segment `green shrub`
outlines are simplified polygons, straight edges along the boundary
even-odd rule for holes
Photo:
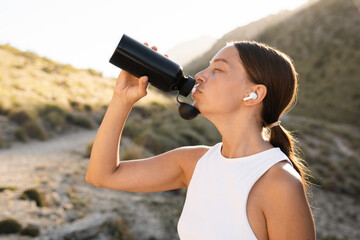
[[[78,126],[79,126],[90,129],[94,129],[95,127],[95,125],[91,119],[85,116],[76,114],[67,114],[66,118],[69,122]]]
[[[79,102],[76,100],[70,100],[69,102],[73,110],[82,112],[87,111],[85,112],[90,112],[94,109],[93,108],[90,104],[84,104],[80,102]]]
[[[59,113],[59,112],[54,111],[47,113],[44,117],[45,121],[49,123],[51,127],[57,129],[57,128],[64,129],[66,124],[66,115],[64,114]]]
[[[92,106],[88,104],[84,104],[84,106],[83,107],[86,112],[91,112],[92,110]]]
[[[158,154],[180,146],[201,144],[210,145],[221,141],[221,137],[216,129],[210,122],[203,118],[198,118],[191,121],[186,121],[180,118],[176,110],[176,105],[166,109],[163,105],[153,102],[146,107],[137,107],[133,109],[126,124],[123,132],[124,136],[130,137],[136,144],[145,148],[154,154]],[[131,152],[131,156],[138,155],[134,150],[129,149]],[[126,151],[124,154],[127,155]]]
[[[0,148],[2,148],[4,144],[4,142],[1,129],[0,130]]]
[[[135,239],[133,235],[130,232],[130,226],[127,222],[120,218],[106,225],[105,230],[107,233],[115,239],[122,240],[131,240]]]
[[[144,130],[142,134],[134,138],[134,142],[141,146],[142,146],[151,152],[155,154],[159,154],[172,149],[176,148],[179,144],[175,139],[159,134],[154,130],[150,128]]]
[[[205,142],[205,138],[204,140],[203,135],[201,135],[195,132],[190,129],[186,129],[180,133],[180,135],[184,142],[184,145],[196,145],[203,144]]]
[[[37,236],[41,233],[40,232],[39,228],[35,226],[30,225],[21,230],[20,234],[26,236],[36,237]]]
[[[0,234],[5,234],[18,233],[20,232],[22,227],[20,223],[14,219],[8,218],[0,221]]]
[[[149,127],[145,120],[140,117],[140,116],[137,115],[130,118],[129,118],[124,127],[123,134],[125,136],[132,138],[134,138],[140,135],[143,131]]]
[[[9,119],[17,123],[22,126],[15,131],[15,137],[19,140],[24,142],[28,141],[29,137],[38,139],[43,141],[48,139],[47,133],[41,123],[37,118],[37,114],[35,111],[26,109],[17,109],[12,111],[9,115]]]
[[[6,190],[13,191],[14,191],[18,188],[11,186],[7,186],[5,187],[0,187],[0,192],[2,192]]]
[[[130,145],[120,151],[120,156],[121,160],[128,160],[137,159],[146,158],[151,156],[144,148],[136,145]]]
[[[24,191],[22,195],[21,194],[20,199],[26,200],[30,200],[35,201],[37,206],[39,207],[43,207],[44,205],[44,203],[42,195],[35,189],[29,189],[25,191]]]
[[[19,124],[19,125],[23,125],[28,122],[36,118],[36,117],[35,113],[31,110],[26,109],[22,108],[19,109],[11,110],[8,116],[9,120],[13,121]]]
[[[89,158],[90,157],[93,145],[93,142],[89,142],[91,143],[88,143],[86,147],[85,152],[83,155],[84,157]]]
[[[14,133],[16,139],[22,142],[27,142],[29,141],[29,137],[27,132],[25,128],[24,127],[20,127],[16,129]]]
[[[136,106],[136,104],[132,109],[130,113],[129,118],[132,118],[132,116],[139,116],[143,119],[145,118],[149,118],[153,115],[152,114],[151,110],[145,107]]]
[[[79,102],[72,100],[70,102],[71,107],[75,110],[77,110],[81,111],[82,110],[82,106]]]
[[[56,105],[50,104],[48,104],[44,106],[39,110],[41,116],[43,117],[45,121],[49,123],[52,128],[56,128],[64,129],[66,124],[66,118],[67,112],[60,107]]]
[[[157,112],[166,110],[167,108],[166,104],[163,103],[155,100],[153,100],[149,105],[148,107],[150,112]]]
[[[99,125],[101,124],[104,118],[105,114],[106,113],[102,112],[102,109],[101,111],[96,113],[95,118],[96,123]]]
[[[48,139],[48,135],[47,135],[46,131],[40,122],[41,121],[35,120],[31,120],[33,121],[28,121],[24,126],[25,129],[29,137],[37,139],[44,141]]]
[[[45,72],[46,73],[52,73],[54,69],[48,66],[44,67],[41,69],[41,70]]]

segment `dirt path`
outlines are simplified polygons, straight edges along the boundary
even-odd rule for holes
[[[46,142],[39,142],[35,141],[27,144],[15,144],[9,149],[0,150],[0,187],[16,187],[16,191],[8,191],[0,192],[0,220],[9,217],[16,219],[24,226],[29,225],[34,225],[40,228],[41,234],[40,239],[60,239],[64,231],[68,231],[72,223],[84,218],[93,214],[110,215],[125,219],[130,227],[129,232],[138,239],[176,239],[176,223],[171,219],[176,219],[173,215],[180,214],[174,205],[181,205],[181,197],[169,193],[145,194],[128,193],[97,188],[92,186],[85,182],[84,178],[88,161],[83,155],[87,144],[95,137],[97,131],[81,131],[64,135]],[[45,207],[40,208],[36,206],[35,202],[20,200],[19,197],[23,191],[34,187],[45,196]],[[163,204],[168,216],[161,215],[157,207]],[[5,236],[0,235],[0,239],[19,239],[19,235]],[[169,235],[169,226],[172,231]],[[170,216],[170,221],[165,219]]]
[[[95,137],[96,131],[77,131],[45,142],[39,142],[35,141],[27,144],[15,144],[9,149],[0,150],[0,187],[11,186],[16,187],[15,191],[6,190],[0,193],[0,220],[7,217],[16,218],[23,226],[34,225],[40,228],[41,234],[38,239],[62,239],[64,232],[72,231],[75,226],[81,225],[79,221],[96,219],[100,217],[105,217],[109,215],[124,219],[130,226],[129,233],[133,235],[135,239],[178,239],[176,229],[176,223],[182,207],[183,196],[171,193],[136,194],[97,188],[87,184],[84,180],[88,159],[83,157],[86,146]],[[318,239],[328,236],[336,236],[340,239],[360,239],[360,231],[358,227],[360,220],[360,205],[358,201],[340,194],[329,193],[316,188],[314,192],[315,202],[312,203],[312,210],[315,217]],[[45,206],[41,208],[37,207],[35,203],[18,199],[23,191],[30,188],[35,188],[45,196]],[[0,240],[11,239],[29,239],[16,235],[0,235]],[[104,236],[96,239],[109,239]],[[74,239],[87,239],[79,237]]]
[[[35,169],[43,167],[55,166],[62,163],[65,165],[65,163],[73,162],[74,156],[76,153],[80,154],[84,153],[87,143],[93,140],[97,132],[93,130],[91,131],[81,131],[64,135],[45,142],[35,141],[27,144],[17,143],[13,144],[11,148],[0,150],[0,185],[11,185],[19,182],[23,182],[23,178],[34,171]]]

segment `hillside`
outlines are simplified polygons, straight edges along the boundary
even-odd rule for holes
[[[102,78],[102,74],[90,69],[77,69],[68,64],[61,64],[39,56],[34,53],[28,52],[22,52],[8,45],[2,45],[0,48],[0,84],[2,97],[0,101],[0,111],[4,113],[17,106],[33,106],[46,103],[49,104],[55,104],[65,109],[70,109],[76,107],[79,109],[91,107],[95,110],[104,106],[107,101],[103,96],[111,96],[111,87],[114,83],[107,79]]]
[[[195,39],[177,44],[177,45],[167,51],[167,53],[171,59],[175,60],[177,62],[182,66],[183,66],[187,64],[192,60],[198,56],[209,50],[212,45],[217,41],[217,39],[213,37],[205,35]]]
[[[352,0],[323,0],[321,1],[312,1],[301,8],[294,11],[287,11],[274,15],[235,29],[224,36],[206,53],[186,66],[183,71],[192,75],[207,67],[210,60],[226,43],[235,40],[254,40],[266,43],[287,53],[294,60],[296,69],[299,74],[299,99],[297,104],[290,114],[282,119],[282,125],[293,131],[303,152],[303,156],[310,165],[314,177],[312,181],[328,190],[345,193],[360,197],[360,181],[357,176],[360,169],[360,97],[359,93],[360,85],[360,17],[359,10]]]
[[[102,78],[101,74],[90,69],[85,69],[81,70],[65,64],[60,64],[51,60],[41,57],[31,52],[22,52],[8,45],[2,45],[0,49],[0,138],[2,143],[2,147],[9,147],[13,141],[17,140],[25,142],[33,138],[42,140],[46,140],[53,135],[69,130],[75,125],[87,128],[94,128],[97,124],[99,116],[97,115],[106,105],[108,100],[108,96],[111,96],[111,88],[113,84],[111,80]]]
[[[22,52],[9,45],[0,45],[0,147],[9,147],[13,141],[19,141],[26,142],[32,139],[46,140],[51,137],[72,130],[76,127],[87,128],[96,128],[101,121],[105,110],[111,98],[115,79],[103,78],[102,74],[91,69],[77,69],[68,64],[61,64],[31,52]],[[148,97],[137,105],[145,105],[150,102],[161,102],[164,106],[170,102],[169,98],[151,88]]]
[[[271,15],[264,18],[256,21],[244,26],[239,27],[230,32],[226,34],[215,43],[208,51],[201,55],[196,58],[184,67],[184,70],[186,73],[194,76],[195,74],[208,66],[209,62],[216,53],[229,42],[233,41],[235,39],[240,40],[250,40],[254,39],[262,32],[270,26],[278,23],[282,21],[291,15],[293,13],[288,11],[284,11],[276,15]]]
[[[292,114],[300,115],[327,121],[351,124],[358,127],[360,123],[360,96],[358,90],[360,86],[359,78],[360,74],[360,17],[359,10],[355,5],[355,1],[349,0],[324,0],[313,2],[307,6],[295,11],[285,12],[265,18],[245,26],[236,29],[227,34],[216,43],[213,48],[202,56],[185,67],[185,73],[194,74],[207,66],[209,61],[219,49],[225,46],[226,42],[234,40],[254,40],[266,43],[287,53],[294,60],[299,77],[300,90],[299,95],[299,101]]]

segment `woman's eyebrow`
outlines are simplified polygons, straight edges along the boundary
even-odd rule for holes
[[[222,58],[220,58],[212,60],[209,62],[210,64],[221,61],[227,63],[225,64],[229,64],[227,60]]]

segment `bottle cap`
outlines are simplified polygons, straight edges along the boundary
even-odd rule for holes
[[[195,82],[194,78],[193,78],[190,76],[183,78],[184,82],[183,84],[179,89],[179,94],[186,97],[187,96],[189,95],[194,87],[196,82]]]

